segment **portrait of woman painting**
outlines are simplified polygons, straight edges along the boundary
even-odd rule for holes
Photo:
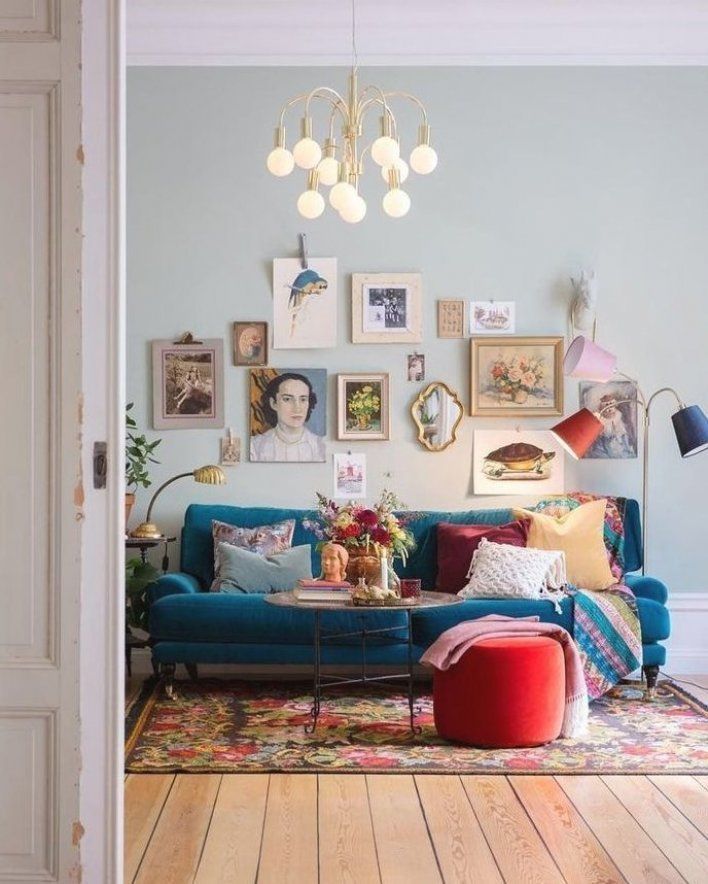
[[[263,369],[252,369],[250,375],[250,461],[255,462],[323,462],[327,459],[324,438],[326,431],[326,369],[281,369],[267,368]]]
[[[152,345],[153,361],[153,424],[156,429],[222,427],[224,423],[223,413],[223,343],[219,338],[190,344],[178,344],[168,341],[154,341]]]
[[[637,385],[631,381],[615,381],[606,383],[581,382],[579,390],[580,406],[594,412],[603,424],[603,429],[598,438],[584,455],[584,459],[628,459],[637,457]]]
[[[563,414],[563,377],[562,373],[563,337],[507,337],[471,338],[470,388],[471,392],[470,415],[475,416],[550,416]]]

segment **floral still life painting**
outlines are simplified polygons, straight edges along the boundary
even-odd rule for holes
[[[471,394],[470,413],[474,416],[543,416],[563,414],[563,378],[562,373],[563,337],[471,338]]]
[[[550,431],[476,430],[474,434],[473,481],[475,494],[523,494],[532,495],[561,493],[564,489],[564,451]]]
[[[250,370],[250,462],[323,462],[327,459],[324,438],[326,431],[326,369],[282,369],[268,368]]]
[[[585,454],[583,458],[610,459],[628,459],[637,457],[637,385],[632,381],[615,381],[606,383],[581,382],[579,388],[579,405],[595,413],[604,426],[600,435]]]
[[[372,374],[354,374],[338,374],[338,439],[385,440],[389,439],[389,375],[384,373]]]
[[[274,259],[273,264],[273,349],[314,348],[334,348],[337,342],[337,262],[335,258],[309,258],[308,267],[303,268],[299,259]]]

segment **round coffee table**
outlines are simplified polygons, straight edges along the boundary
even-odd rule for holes
[[[415,725],[413,665],[412,617],[432,608],[460,603],[462,599],[445,593],[423,592],[415,605],[360,606],[354,604],[350,598],[340,601],[301,601],[291,592],[281,592],[265,596],[265,601],[273,605],[310,612],[314,615],[314,649],[312,722],[304,727],[308,733],[314,732],[321,707],[322,694],[328,687],[375,683],[391,685],[403,681],[407,683],[407,689],[411,732],[420,733],[421,729]],[[321,652],[323,644],[335,644],[346,638],[358,638],[361,642],[362,668],[360,677],[354,678],[332,675],[323,676],[321,670]],[[375,636],[378,643],[385,642],[392,645],[407,645],[407,664],[405,672],[370,677],[367,673],[366,652],[367,638]],[[335,611],[349,614],[359,620],[359,627],[341,631],[322,631],[321,614],[328,611]],[[369,614],[384,611],[406,612],[406,624],[370,629],[366,627],[366,620]],[[405,638],[399,635],[405,630]]]

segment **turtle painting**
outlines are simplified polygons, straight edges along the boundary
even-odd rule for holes
[[[475,494],[555,494],[563,491],[565,478],[565,460],[562,446],[549,431],[520,430],[475,430],[474,435],[473,468],[473,485]]]
[[[541,472],[544,465],[555,457],[556,451],[544,451],[537,446],[524,442],[516,442],[501,447],[486,455],[485,461],[490,462],[504,469],[518,472],[531,471]]]

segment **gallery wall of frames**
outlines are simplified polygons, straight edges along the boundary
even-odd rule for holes
[[[564,379],[561,360],[570,338],[569,310],[580,271],[596,271],[596,318],[604,345],[621,354],[623,366],[647,388],[674,383],[696,400],[708,367],[700,330],[689,320],[708,287],[708,270],[688,246],[705,220],[706,188],[683,180],[708,150],[708,133],[687,112],[708,84],[705,75],[677,70],[662,73],[663,100],[655,99],[648,74],[631,70],[390,70],[389,80],[405,80],[434,110],[439,166],[405,218],[391,219],[372,203],[365,220],[355,227],[338,220],[303,221],[262,164],[270,130],[266,112],[278,98],[322,79],[321,69],[132,69],[128,81],[128,396],[141,431],[162,441],[152,472],[154,483],[207,462],[227,466],[228,484],[207,491],[189,483],[175,486],[162,521],[177,531],[186,505],[195,500],[244,505],[312,506],[316,491],[341,497],[374,499],[387,487],[413,508],[446,509],[512,505],[564,489],[637,496],[641,485],[640,441],[631,380],[599,385]],[[655,457],[667,461],[653,491],[653,525],[668,536],[676,529],[662,504],[705,477],[706,464],[684,472],[662,427],[656,427]],[[605,415],[606,430],[583,461],[569,459],[547,429],[582,404]],[[454,103],[461,82],[474,115],[460,115]],[[680,576],[682,565],[665,558],[662,574]],[[582,121],[573,110],[574,95],[585,95]],[[672,293],[686,303],[682,311],[669,308]],[[243,131],[263,133],[263,143],[242,138]],[[640,88],[647,106],[638,108],[631,100]],[[676,140],[666,138],[668,113]],[[695,144],[695,162],[685,154]]]

